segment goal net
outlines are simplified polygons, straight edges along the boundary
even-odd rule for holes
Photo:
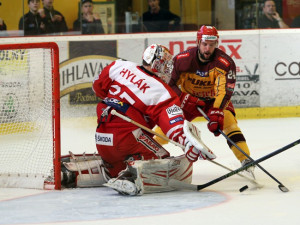
[[[59,54],[58,47],[54,42],[40,43],[16,44],[0,45],[0,187],[12,187],[46,189],[60,189],[60,109],[59,68]]]

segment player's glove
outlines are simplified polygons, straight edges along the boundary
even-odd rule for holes
[[[202,101],[196,97],[192,96],[191,95],[186,93],[182,93],[180,96],[181,107],[183,111],[187,112],[197,117],[202,116],[198,110],[197,111],[197,107],[204,108],[206,102]]]
[[[223,130],[224,118],[224,113],[222,109],[212,108],[211,108],[208,113],[209,121],[207,125],[209,130],[213,133],[214,133],[215,136],[219,136],[220,134],[219,130]]]
[[[190,141],[187,141],[186,145],[185,146],[185,155],[188,160],[193,163],[194,161],[195,163],[198,159],[204,160],[208,159],[211,160],[215,158],[215,157],[210,158],[209,156],[208,156],[203,152],[199,150],[195,147],[194,147]]]

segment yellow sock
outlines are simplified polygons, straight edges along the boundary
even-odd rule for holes
[[[231,147],[231,149],[235,155],[237,159],[241,162],[245,159],[247,158],[244,154],[237,149],[233,144]],[[241,141],[235,144],[241,149],[248,155],[250,155],[250,151],[246,142],[245,141]]]

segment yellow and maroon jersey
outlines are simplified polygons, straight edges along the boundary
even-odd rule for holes
[[[182,92],[188,93],[203,100],[215,99],[213,107],[223,109],[228,105],[234,90],[236,79],[236,67],[234,61],[224,52],[216,47],[212,60],[205,63],[201,62],[198,57],[198,47],[194,47],[177,55],[174,59],[174,67],[169,85],[173,88],[178,95]]]

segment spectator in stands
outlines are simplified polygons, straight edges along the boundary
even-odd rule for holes
[[[160,1],[158,0],[148,0],[149,9],[147,12],[143,13],[142,20],[144,25],[148,32],[162,32],[167,31],[178,30],[179,29],[179,25],[181,20],[180,17],[172,13],[168,10],[162,9],[159,5]]]
[[[38,35],[45,34],[45,23],[38,12],[38,11],[40,7],[40,0],[28,0],[28,2],[29,12],[22,17],[21,18],[19,22],[19,30],[24,30],[24,35]]]
[[[82,34],[104,34],[104,30],[102,24],[99,14],[93,12],[93,1],[91,0],[81,0],[81,17],[78,18],[73,24],[73,30],[82,32]]]
[[[264,0],[263,8],[263,12],[262,16],[258,19],[258,28],[288,28],[290,27],[286,24],[284,22],[276,10],[276,6],[274,1],[272,0]]]
[[[3,19],[1,17],[0,19],[0,31],[8,30],[7,29],[6,25]]]
[[[46,28],[46,33],[56,33],[67,32],[68,30],[64,16],[58,11],[54,10],[53,4],[54,0],[42,0],[44,8],[39,10],[39,12],[42,18],[45,18],[46,22],[45,26]]]
[[[294,28],[300,28],[300,14],[299,16],[295,17],[293,21],[292,22],[291,27]]]

